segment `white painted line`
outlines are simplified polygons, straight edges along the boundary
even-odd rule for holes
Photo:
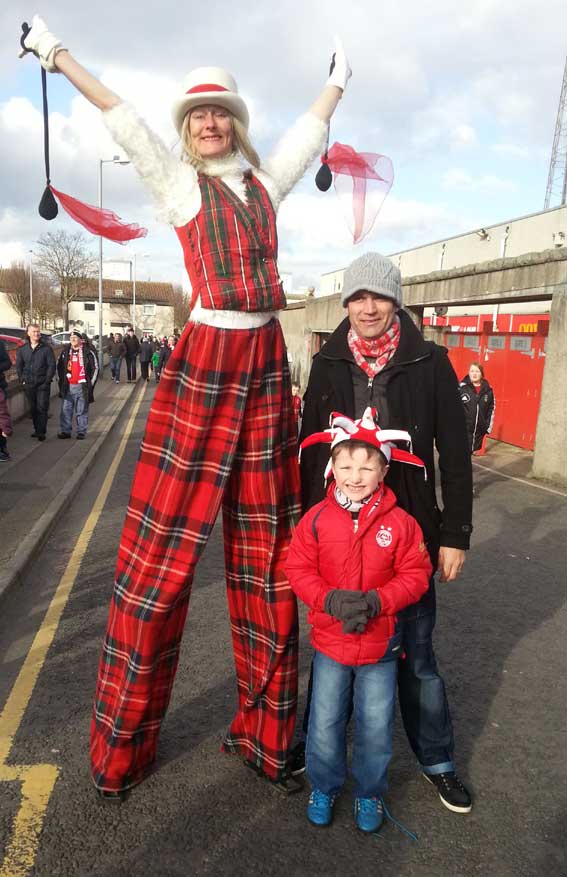
[[[509,479],[525,485],[531,487],[556,495],[567,498],[567,492],[564,492],[551,488],[545,486],[530,480],[506,474],[501,472],[496,469],[474,462],[472,465],[485,471],[503,478]]]

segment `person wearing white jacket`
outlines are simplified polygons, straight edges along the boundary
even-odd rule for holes
[[[286,304],[277,267],[276,210],[324,146],[329,122],[352,72],[340,43],[336,45],[333,70],[321,94],[282,140],[269,160],[261,163],[248,137],[248,110],[231,75],[221,68],[207,67],[191,71],[173,107],[173,121],[181,137],[182,159],[176,158],[131,107],[87,72],[36,17],[23,43],[24,51],[33,51],[47,70],[62,73],[84,96],[103,111],[105,123],[155,197],[160,213],[177,231],[193,292],[191,317],[163,373],[151,408],[120,545],[113,597],[98,677],[91,736],[92,778],[101,795],[118,798],[147,775],[155,758],[159,731],[171,693],[195,566],[223,504],[227,588],[239,695],[238,710],[223,743],[223,750],[239,754],[248,766],[286,793],[301,788],[288,772],[287,761],[295,723],[297,684],[297,606],[282,565],[300,508],[296,437],[286,350],[276,312]]]

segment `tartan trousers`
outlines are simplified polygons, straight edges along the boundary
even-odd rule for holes
[[[274,778],[282,776],[294,729],[297,700],[298,607],[284,572],[288,544],[300,511],[297,443],[286,351],[279,322],[275,319],[259,329],[227,330],[189,322],[163,373],[149,415],[120,544],[113,595],[100,664],[91,729],[91,766],[96,787],[119,792],[143,780],[155,758],[160,727],[169,703],[190,596],[194,571],[222,502],[227,590],[238,691],[238,709],[221,748],[240,754]]]

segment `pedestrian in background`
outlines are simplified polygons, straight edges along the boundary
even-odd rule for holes
[[[472,454],[477,455],[484,455],[483,443],[486,436],[490,434],[493,426],[495,411],[495,398],[493,390],[484,375],[484,370],[481,364],[475,361],[470,364],[469,371],[459,385],[459,389],[464,408],[469,440],[469,447]]]
[[[7,383],[5,373],[12,367],[12,363],[3,341],[0,340],[0,462],[7,462],[10,458],[7,447],[7,438],[12,435],[12,422],[7,401]]]
[[[57,361],[57,371],[61,403],[59,439],[71,439],[73,420],[76,416],[76,437],[80,440],[86,437],[88,426],[88,416],[89,404],[94,402],[93,389],[98,377],[99,370],[97,357],[78,331],[71,331],[69,344],[65,345]]]
[[[168,361],[175,346],[176,340],[175,335],[170,335],[167,339],[166,343],[164,343],[159,352],[158,367],[160,376]]]
[[[160,350],[159,345],[156,344],[155,348],[152,354],[152,367],[156,384],[159,383],[160,375],[159,363],[160,355]]]
[[[16,360],[16,370],[23,387],[29,405],[34,428],[31,438],[36,438],[40,441],[45,441],[50,399],[51,383],[55,374],[56,363],[52,347],[42,339],[39,324],[31,322],[27,327],[27,341],[22,347],[18,348]]]
[[[124,341],[126,349],[127,382],[136,382],[136,359],[140,350],[140,344],[138,339],[134,332],[133,327],[129,327],[125,336]]]
[[[153,352],[153,346],[150,340],[147,336],[143,336],[139,351],[139,355],[141,375],[143,380],[149,381],[149,370],[151,363]]]
[[[120,383],[120,378],[121,364],[126,355],[126,346],[123,341],[121,333],[115,333],[107,348],[110,358],[111,380],[116,383]]]

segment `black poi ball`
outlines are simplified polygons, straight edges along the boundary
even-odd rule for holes
[[[327,163],[323,163],[316,175],[315,180],[316,185],[319,190],[325,192],[329,189],[332,184],[333,179],[331,171]]]
[[[48,185],[44,191],[38,209],[38,211],[41,217],[47,220],[53,220],[58,214],[58,206],[54,196]]]

